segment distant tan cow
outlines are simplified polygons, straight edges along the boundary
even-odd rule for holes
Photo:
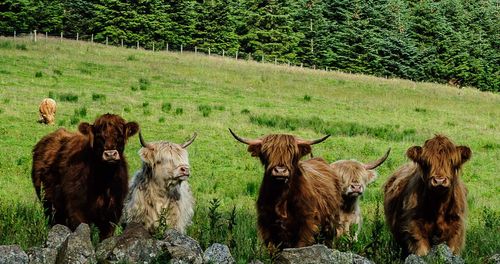
[[[54,124],[55,120],[56,108],[56,101],[50,98],[46,98],[44,99],[43,99],[39,106],[39,111],[40,117],[39,122],[42,123],[51,125]]]
[[[160,224],[165,224],[169,227],[177,230],[182,233],[185,233],[187,227],[191,222],[192,217],[194,213],[194,199],[188,181],[190,175],[190,169],[187,148],[196,138],[196,133],[187,141],[181,144],[162,141],[146,143],[143,138],[140,132],[139,136],[142,147],[138,152],[142,161],[142,168],[138,171],[133,178],[130,186],[130,190],[125,202],[123,223],[141,223],[151,234],[155,233]],[[165,219],[163,223],[160,223],[161,219]]]
[[[343,200],[340,212],[340,224],[337,230],[337,237],[338,237],[344,234],[349,234],[350,227],[355,224],[358,226],[353,239],[356,240],[361,229],[362,221],[362,217],[358,199],[366,189],[366,186],[377,178],[377,174],[374,169],[381,165],[387,158],[390,152],[389,148],[385,155],[377,160],[370,163],[365,164],[355,160],[340,160],[330,164],[337,176],[341,178],[342,196]]]
[[[459,254],[465,242],[465,222],[467,207],[466,195],[467,191],[459,176],[461,167],[472,155],[471,149],[466,146],[457,146],[445,136],[437,134],[434,138],[427,140],[423,146],[414,146],[409,148],[405,154],[413,161],[399,168],[386,182],[384,188],[384,207],[386,220],[394,237],[403,250],[404,255],[411,253],[419,255],[427,255],[433,245],[444,243],[448,245],[454,254]]]

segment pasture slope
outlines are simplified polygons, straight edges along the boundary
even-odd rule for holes
[[[196,200],[194,223],[187,233],[199,240],[203,248],[213,241],[228,243],[240,264],[255,257],[269,262],[271,257],[257,239],[254,206],[263,171],[259,161],[246,152],[246,146],[235,141],[228,131],[229,127],[243,137],[255,138],[270,133],[291,133],[304,138],[317,138],[327,133],[333,134],[328,140],[313,147],[314,155],[323,157],[330,161],[353,158],[363,161],[375,160],[391,146],[392,152],[388,159],[379,169],[379,179],[369,187],[361,202],[365,223],[358,243],[345,238],[335,243],[338,248],[357,252],[381,263],[399,263],[388,232],[383,222],[381,186],[390,174],[407,160],[404,153],[409,146],[421,144],[436,133],[447,134],[458,144],[467,144],[473,151],[472,160],[464,165],[462,177],[469,190],[469,209],[466,250],[462,253],[468,263],[479,263],[487,256],[500,252],[500,177],[500,95],[427,83],[304,69],[186,53],[155,52],[106,46],[66,40],[50,39],[33,43],[26,39],[0,38],[0,244],[20,244],[25,248],[41,243],[47,230],[31,182],[31,150],[35,143],[44,135],[62,126],[75,132],[79,121],[93,121],[96,116],[108,112],[122,115],[126,120],[139,122],[146,141],[165,140],[181,142],[197,131],[199,136],[189,149],[193,175],[190,180]],[[58,102],[55,127],[37,124],[39,102],[50,95]],[[138,137],[134,136],[128,143],[126,151],[131,174],[140,167]]]

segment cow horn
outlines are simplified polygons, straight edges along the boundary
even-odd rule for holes
[[[197,135],[196,131],[191,138],[187,141],[182,144],[181,145],[182,148],[186,148],[187,147],[194,141],[197,136]]]
[[[261,143],[262,141],[258,139],[257,140],[253,140],[247,139],[240,137],[237,135],[229,128],[230,133],[232,134],[235,139],[245,144],[249,145],[253,145]]]
[[[374,169],[383,163],[387,158],[391,150],[391,148],[389,148],[383,157],[380,158],[375,161],[370,163],[364,164],[364,168],[368,170],[370,170]]]
[[[142,147],[150,149],[153,149],[153,147],[149,144],[145,142],[143,137],[141,131],[139,131],[139,136],[140,142],[142,146]]]
[[[323,142],[325,140],[329,137],[331,136],[329,135],[327,135],[319,139],[313,140],[298,140],[298,144],[303,144],[312,145]]]

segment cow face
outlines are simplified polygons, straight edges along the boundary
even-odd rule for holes
[[[447,188],[451,186],[458,175],[462,164],[469,160],[472,154],[470,149],[466,146],[457,146],[446,137],[441,135],[436,135],[434,138],[427,140],[422,147],[418,146],[410,147],[407,151],[407,156],[419,165],[423,172],[423,177],[430,188]]]
[[[139,126],[136,122],[126,122],[124,119],[117,115],[109,114],[105,114],[95,120],[94,124],[90,124],[85,122],[79,124],[79,131],[84,135],[88,136],[90,146],[93,150],[97,158],[98,158],[107,163],[116,163],[122,159],[126,141],[130,137],[137,133]]]
[[[356,197],[362,195],[365,190],[367,185],[373,182],[377,178],[377,174],[375,169],[383,163],[387,158],[390,152],[390,147],[385,155],[375,161],[366,164],[355,160],[342,160],[332,163],[331,166],[337,174],[341,179],[342,187],[342,193],[344,197]]]
[[[165,141],[146,143],[139,133],[142,147],[139,151],[139,154],[143,162],[152,169],[154,180],[165,182],[169,185],[179,183],[188,179],[190,175],[190,169],[187,148],[194,140],[197,134],[195,133],[191,139],[182,144],[171,143]]]
[[[317,140],[307,141],[299,139],[292,135],[276,134],[266,136],[261,139],[253,140],[249,140],[239,137],[230,130],[233,136],[239,141],[249,145],[248,150],[252,156],[259,157],[265,168],[265,175],[270,175],[273,179],[280,180],[287,180],[290,176],[295,174],[298,167],[298,163],[301,158],[311,152],[311,145],[319,143],[325,140],[329,135]]]

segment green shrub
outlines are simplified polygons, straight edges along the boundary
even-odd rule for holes
[[[92,100],[95,101],[104,101],[106,99],[106,95],[102,94],[94,93],[92,95]]]
[[[311,96],[310,96],[306,94],[305,96],[304,94],[303,100],[307,102],[311,101]]]
[[[21,50],[27,50],[27,48],[26,44],[22,43],[23,44],[16,44],[16,49]]]
[[[63,93],[58,95],[58,99],[62,102],[66,101],[67,102],[77,102],[78,100],[78,95],[71,93]]]
[[[168,102],[163,102],[161,108],[162,111],[166,113],[168,113],[171,109],[172,107],[170,103]]]
[[[150,86],[151,82],[148,79],[144,78],[140,78],[139,81],[139,86],[140,90],[148,90],[146,89]]]
[[[164,123],[165,121],[165,117],[160,117],[158,121],[160,123]]]
[[[131,111],[130,107],[124,107],[124,112],[128,113],[132,112]]]
[[[250,112],[250,110],[246,109],[241,110],[241,113],[244,114],[249,114]]]
[[[35,77],[37,78],[41,78],[43,75],[44,74],[40,71],[38,71],[35,73]]]
[[[62,74],[63,74],[61,70],[57,69],[53,69],[53,72],[55,75],[62,76]]]
[[[198,111],[200,111],[202,113],[203,117],[208,117],[212,110],[211,106],[207,105],[199,105],[198,107]]]
[[[182,115],[183,113],[183,108],[176,108],[175,110],[175,114],[178,115]]]

